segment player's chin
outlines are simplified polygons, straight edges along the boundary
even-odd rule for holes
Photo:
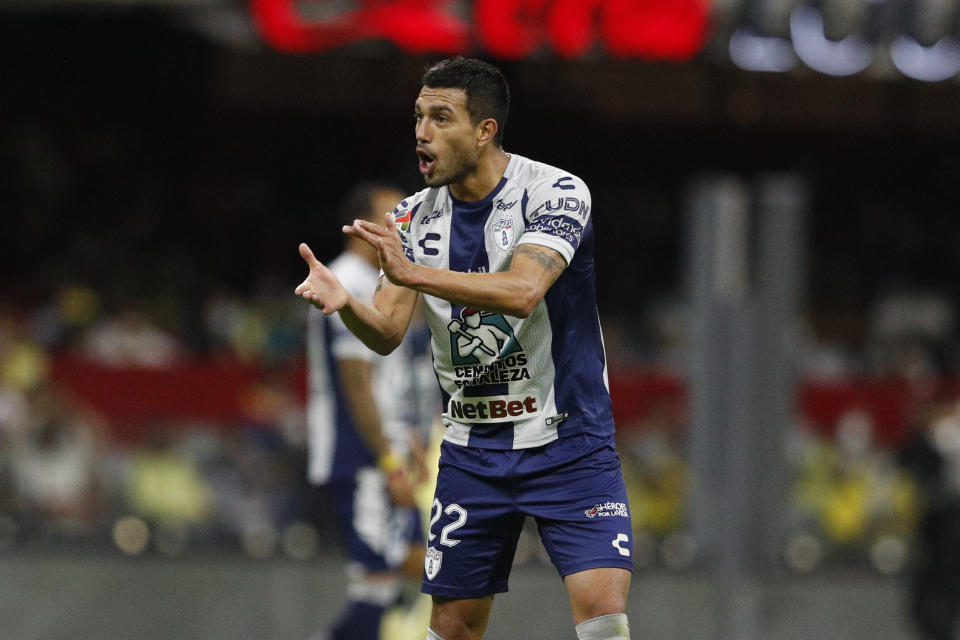
[[[423,175],[425,183],[428,187],[439,187],[444,186],[450,183],[450,181],[446,175],[438,170],[436,166],[429,172]]]

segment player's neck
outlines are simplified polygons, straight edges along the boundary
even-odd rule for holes
[[[474,202],[482,200],[496,188],[504,174],[510,159],[509,155],[500,148],[492,148],[479,159],[476,169],[459,182],[450,184],[449,188],[452,195],[459,200],[469,202]]]

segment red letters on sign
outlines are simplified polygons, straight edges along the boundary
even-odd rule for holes
[[[708,28],[709,7],[707,0],[606,0],[602,21],[604,40],[610,53],[615,56],[660,59],[682,61],[690,58],[705,45]]]
[[[469,44],[469,26],[460,18],[442,10],[438,0],[365,0],[359,9],[322,21],[309,21],[297,10],[298,0],[251,0],[251,6],[255,20],[265,40],[277,49],[290,52],[306,52],[326,50],[354,42],[379,38],[388,39],[410,53],[438,52],[457,53],[466,50]],[[317,3],[329,0],[312,0]]]
[[[511,58],[523,58],[535,53],[543,44],[541,29],[542,16],[550,0],[501,0],[497,2],[488,2],[477,0],[475,6],[476,35],[484,49],[498,57]]]
[[[409,53],[468,53],[477,46],[497,58],[520,59],[550,48],[561,57],[573,58],[584,55],[599,43],[612,56],[682,61],[696,55],[705,44],[709,29],[709,0],[476,0],[472,3],[474,24],[444,9],[445,0],[360,0],[358,9],[319,21],[307,19],[298,9],[298,0],[250,0],[255,20],[265,40],[278,49],[291,52],[321,51],[362,40],[387,39]],[[299,0],[321,3],[329,0]]]

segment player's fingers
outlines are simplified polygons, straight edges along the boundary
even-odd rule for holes
[[[310,288],[310,284],[309,279],[306,279],[297,286],[294,291],[296,295],[304,295]]]
[[[305,282],[297,288],[297,295],[306,301],[310,303],[322,311],[326,316],[336,311],[332,309],[328,309],[326,305],[321,302],[320,296],[311,289],[307,287]]]
[[[358,226],[367,231],[375,235],[383,237],[388,236],[388,231],[383,226],[364,220],[358,220],[360,219],[354,221],[354,226]]]
[[[314,255],[312,251],[306,243],[300,243],[298,248],[301,256],[307,263],[311,268],[320,264]]]
[[[389,235],[394,236],[392,237],[400,238],[400,233],[396,225],[396,221],[395,216],[392,212],[385,213],[385,227]]]
[[[374,234],[367,228],[359,224],[362,221],[358,221],[353,224],[355,225],[343,226],[343,233],[357,237],[366,242],[375,248],[377,247],[377,240],[381,237]]]

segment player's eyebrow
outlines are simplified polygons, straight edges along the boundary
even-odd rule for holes
[[[433,104],[427,105],[425,109],[418,101],[415,105],[415,111],[425,111],[432,115],[437,115],[442,113],[453,114],[454,110],[449,105],[443,104]]]

